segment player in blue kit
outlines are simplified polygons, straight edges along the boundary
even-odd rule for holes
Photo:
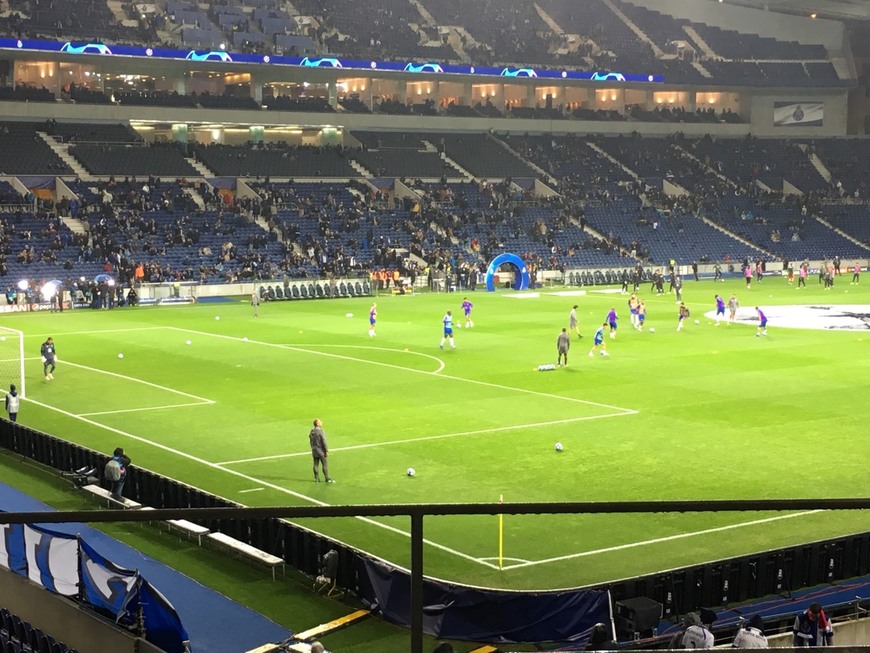
[[[725,313],[725,302],[723,298],[717,294],[715,295],[716,307],[715,326],[720,326],[720,315],[723,320],[724,319]]]
[[[594,357],[595,351],[600,347],[602,356],[607,356],[609,355],[606,350],[606,344],[604,340],[604,331],[608,324],[606,321],[595,332],[593,340],[593,346],[589,353],[589,357]]]
[[[470,328],[474,326],[474,323],[470,317],[473,305],[466,296],[463,301],[461,307],[463,310],[465,318],[465,327]]]
[[[369,316],[370,327],[368,333],[370,337],[374,337],[376,334],[377,308],[376,302],[371,305]]]
[[[646,308],[645,304],[642,300],[638,305],[637,314],[637,325],[636,327],[638,331],[642,331],[644,326],[646,314]]]
[[[440,343],[440,349],[444,349],[445,341],[449,340],[452,349],[455,349],[455,345],[453,335],[453,323],[452,312],[448,310],[443,319],[443,336]]]

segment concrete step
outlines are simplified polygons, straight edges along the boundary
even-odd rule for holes
[[[700,49],[706,58],[717,58],[718,56],[694,28],[689,25],[684,25],[683,29],[689,37]]]
[[[199,172],[201,176],[206,177],[213,177],[218,176],[206,166],[192,157],[188,157],[190,158],[186,158],[187,162],[192,166]]]
[[[613,12],[621,20],[643,41],[650,45],[656,57],[660,57],[664,54],[660,47],[650,39],[648,35],[637,25],[624,14],[619,7],[614,4],[611,0],[602,0]]]
[[[69,152],[69,145],[58,143],[55,139],[44,132],[36,132],[49,146],[73,171],[81,180],[89,180],[94,178],[88,172]]]

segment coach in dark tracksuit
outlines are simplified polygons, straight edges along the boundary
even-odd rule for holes
[[[322,421],[319,419],[314,419],[313,426],[309,434],[309,439],[313,460],[313,469],[315,482],[319,482],[319,467],[322,467],[324,478],[327,483],[332,483],[335,481],[329,476],[328,467],[328,447],[326,437],[322,427]]]

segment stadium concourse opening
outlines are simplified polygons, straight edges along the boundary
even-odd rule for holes
[[[504,253],[492,260],[488,267],[486,275],[486,286],[488,291],[493,292],[497,281],[496,274],[499,268],[503,265],[510,265],[514,270],[514,277],[513,288],[518,291],[525,290],[529,288],[530,281],[528,269],[525,263],[518,255],[511,253]]]

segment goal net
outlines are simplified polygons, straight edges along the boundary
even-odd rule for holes
[[[12,384],[16,385],[19,395],[25,398],[24,349],[24,334],[20,331],[3,327],[0,327],[0,390],[4,396]]]

